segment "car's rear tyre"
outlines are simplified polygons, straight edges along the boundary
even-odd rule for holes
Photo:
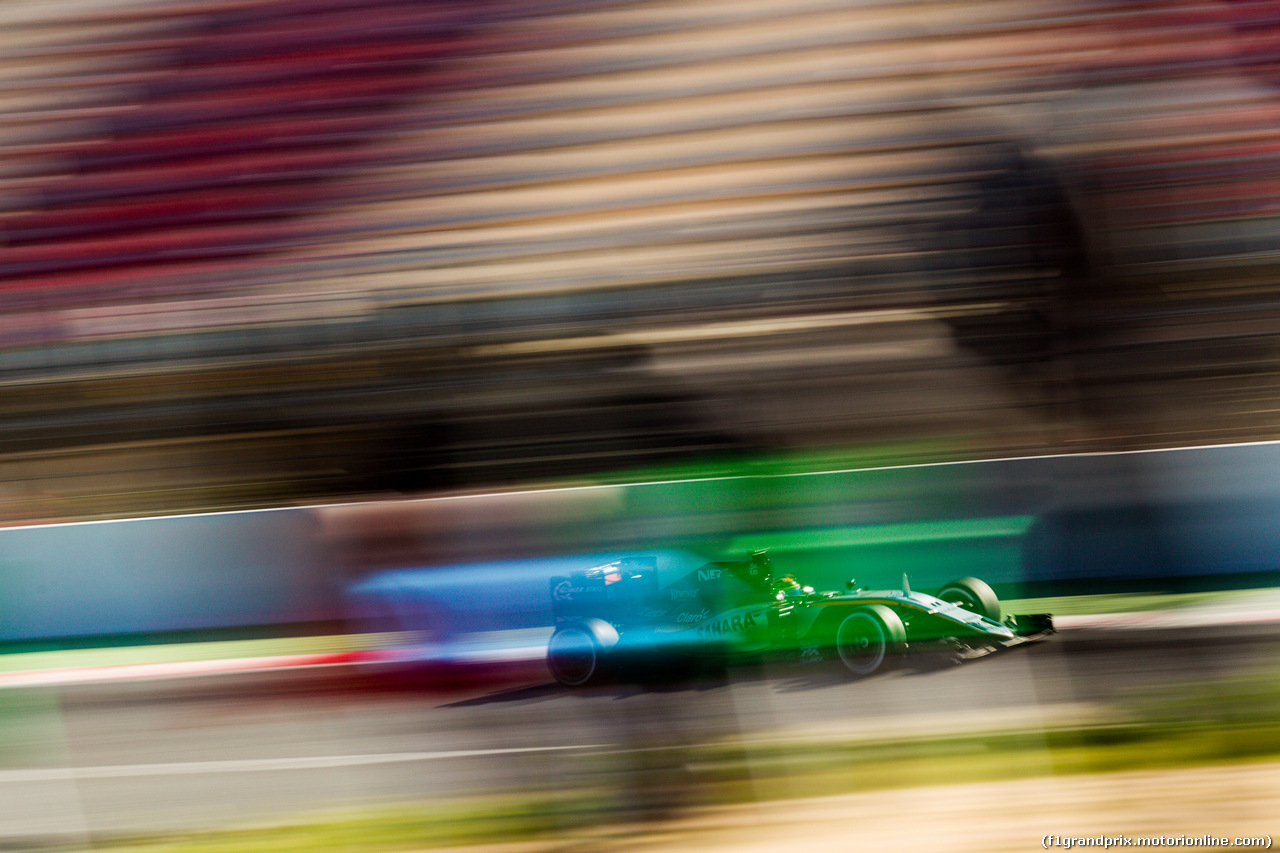
[[[906,631],[900,617],[891,609],[883,605],[869,605],[855,610],[842,620],[836,629],[834,649],[839,659],[846,669],[855,676],[864,677],[889,667],[905,646]]]
[[[939,591],[938,598],[998,622],[1001,615],[1001,608],[998,598],[990,586],[980,579],[973,577],[965,577],[951,582]]]
[[[605,674],[607,657],[619,640],[617,632],[610,624],[599,619],[587,619],[561,625],[555,630],[548,644],[547,665],[554,679],[562,685],[572,687],[582,686],[598,680]]]

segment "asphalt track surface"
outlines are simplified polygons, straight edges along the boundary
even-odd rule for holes
[[[931,660],[856,683],[821,665],[768,665],[735,671],[731,679],[656,686],[617,685],[570,691],[553,686],[540,667],[488,672],[446,685],[372,681],[343,667],[248,672],[191,678],[32,687],[0,691],[0,850],[55,837],[87,840],[102,832],[169,830],[272,820],[300,813],[482,793],[539,790],[551,784],[636,785],[634,773],[656,766],[636,757],[709,739],[909,733],[934,734],[988,727],[1045,725],[1066,709],[1119,707],[1194,683],[1206,691],[1236,674],[1274,665],[1280,646],[1280,624],[1269,623],[1162,630],[1068,629],[1048,640],[954,666]]]

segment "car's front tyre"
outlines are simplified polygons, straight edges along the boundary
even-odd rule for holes
[[[940,590],[937,597],[947,602],[951,603],[996,622],[1000,622],[1001,608],[998,597],[988,584],[976,577],[966,577],[951,582]]]
[[[869,605],[855,610],[843,619],[837,627],[835,638],[835,651],[840,661],[849,672],[858,677],[865,677],[890,666],[905,646],[906,634],[901,618],[891,609],[883,605]]]

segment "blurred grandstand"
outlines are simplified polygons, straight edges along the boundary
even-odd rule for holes
[[[549,481],[707,455],[920,439],[950,456],[1137,447],[1276,436],[1280,94],[1274,89],[1280,5],[1272,2],[833,2],[546,0],[460,4],[403,0],[71,0],[5,3],[0,21],[0,521],[212,509],[375,493]]]

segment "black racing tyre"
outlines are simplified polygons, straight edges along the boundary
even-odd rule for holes
[[[1001,609],[998,597],[987,583],[975,577],[966,577],[951,582],[940,590],[937,597],[994,621],[1000,621]]]
[[[839,659],[848,671],[859,677],[868,676],[891,665],[895,657],[905,647],[906,633],[901,619],[895,611],[883,605],[876,604],[857,608],[843,619],[837,627],[835,635],[835,651]]]
[[[552,676],[563,686],[578,687],[600,679],[606,671],[606,661],[619,638],[616,630],[608,623],[599,619],[588,619],[559,625],[554,632],[548,644],[547,664]]]

